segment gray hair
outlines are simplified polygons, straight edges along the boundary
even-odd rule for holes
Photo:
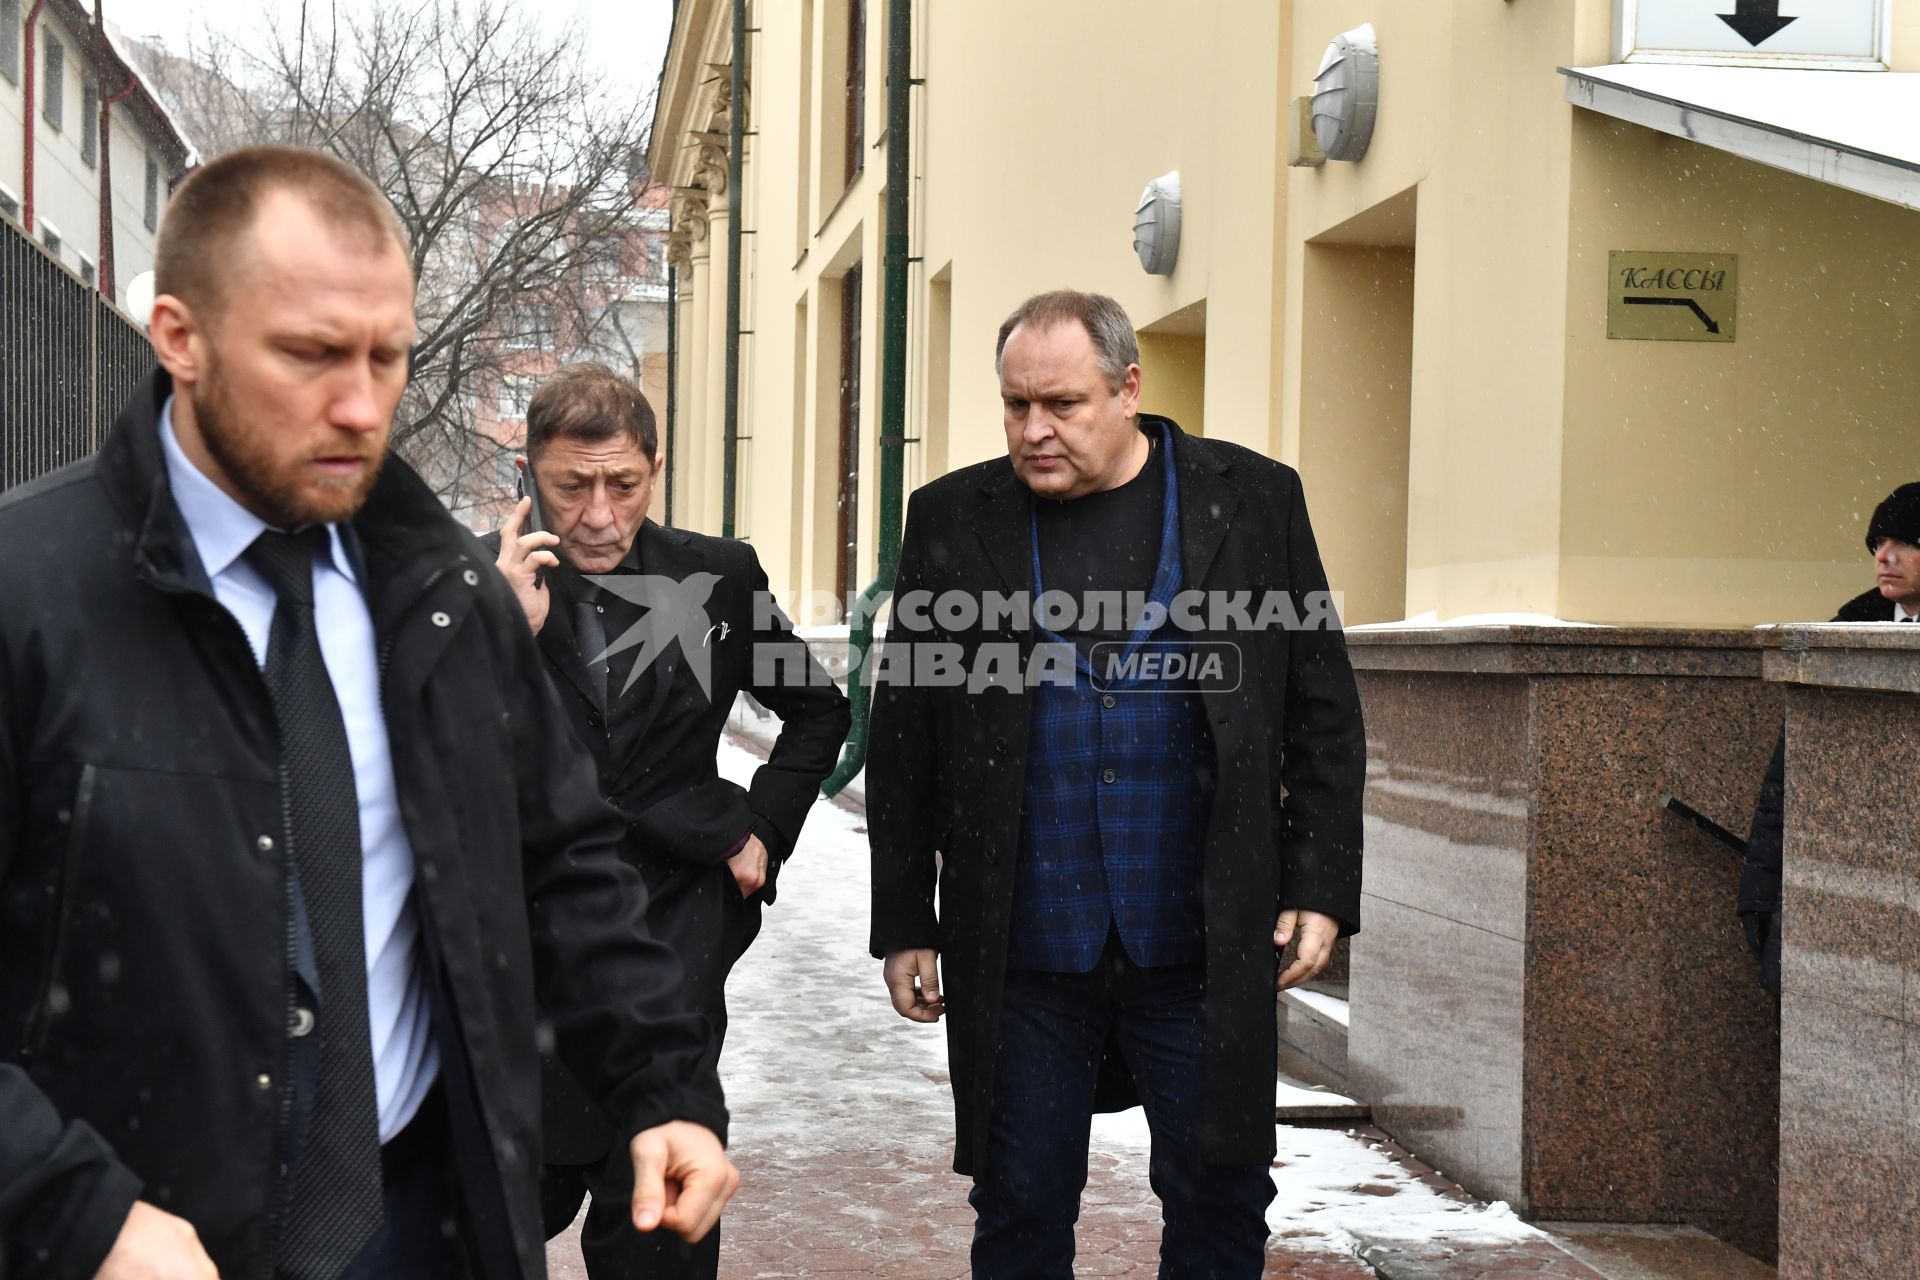
[[[1139,349],[1134,327],[1121,305],[1109,296],[1072,290],[1057,290],[1029,297],[1001,325],[996,346],[995,365],[998,374],[1006,343],[1013,331],[1023,325],[1045,328],[1075,320],[1087,331],[1111,392],[1118,393],[1125,381],[1128,368],[1139,363]]]

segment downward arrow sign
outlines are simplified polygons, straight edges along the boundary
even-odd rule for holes
[[[1737,0],[1735,15],[1716,14],[1751,45],[1758,47],[1785,27],[1798,19],[1794,17],[1784,17],[1779,14],[1780,0]]]

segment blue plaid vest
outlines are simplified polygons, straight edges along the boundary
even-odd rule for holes
[[[1204,919],[1199,895],[1202,846],[1213,797],[1214,751],[1200,695],[1139,678],[1109,680],[1076,651],[1073,684],[1040,683],[1032,692],[1025,797],[1013,899],[1008,963],[1011,967],[1065,973],[1088,972],[1097,963],[1114,925],[1130,959],[1142,968],[1204,961]],[[1162,435],[1165,490],[1159,561],[1150,599],[1164,606],[1182,589],[1179,501],[1171,432]],[[1162,653],[1185,645],[1178,629],[1165,620],[1157,631],[1140,626],[1128,642],[1129,655],[1150,641]],[[1031,525],[1035,599],[1044,591],[1036,520]],[[1069,645],[1061,636],[1040,627],[1042,643]]]

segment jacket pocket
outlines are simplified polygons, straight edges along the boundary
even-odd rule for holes
[[[23,1041],[23,1058],[31,1062],[43,1050],[52,1019],[65,1013],[70,996],[63,981],[68,934],[97,781],[97,768],[89,763],[81,771],[70,816],[64,853],[60,865],[41,983],[37,997],[30,1008]]]

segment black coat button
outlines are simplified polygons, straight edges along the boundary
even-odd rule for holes
[[[996,737],[993,744],[993,751],[997,754],[1003,755],[1007,753],[1008,747],[1005,737]]]

